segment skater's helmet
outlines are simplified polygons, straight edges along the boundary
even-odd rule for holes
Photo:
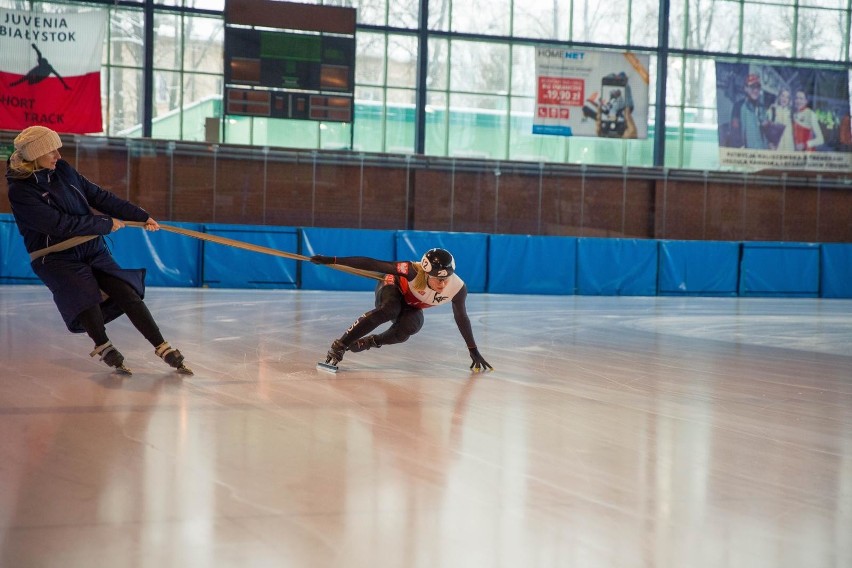
[[[455,264],[453,256],[447,250],[440,248],[434,248],[427,251],[423,256],[421,260],[421,265],[425,272],[430,276],[441,278],[446,278],[452,275],[455,270]]]

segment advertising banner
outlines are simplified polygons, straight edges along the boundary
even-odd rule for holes
[[[70,14],[0,9],[0,128],[18,130],[34,125],[42,125],[62,133],[98,133],[103,131],[101,105],[100,72],[107,18],[107,10],[97,10]]]
[[[566,49],[541,46],[536,48],[536,101],[532,134],[618,138],[647,138],[648,116],[649,56],[627,52],[621,53]]]
[[[789,66],[716,62],[718,129],[721,163],[755,169],[852,170],[852,132],[850,125],[849,79],[846,71],[815,70]]]

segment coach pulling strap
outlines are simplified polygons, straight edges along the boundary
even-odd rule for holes
[[[160,229],[206,241],[269,255],[281,257],[299,261],[310,261],[309,257],[249,243],[197,231],[160,224]],[[68,249],[98,237],[99,235],[73,237],[61,242],[30,253],[30,261],[35,260],[47,254]],[[340,271],[377,280],[383,280],[384,274],[339,265],[326,265]],[[139,222],[124,221],[126,226],[144,228],[145,223]]]

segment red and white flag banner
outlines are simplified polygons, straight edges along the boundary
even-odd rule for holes
[[[100,71],[108,12],[100,9],[77,13],[53,13],[36,11],[23,11],[0,8],[0,129],[20,130],[33,125],[43,125],[61,133],[98,133],[103,131],[101,104]]]

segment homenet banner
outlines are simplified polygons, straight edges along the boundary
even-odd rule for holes
[[[618,138],[647,138],[649,105],[648,96],[650,56],[628,52],[618,53],[539,46],[536,50],[536,100],[532,134]]]

